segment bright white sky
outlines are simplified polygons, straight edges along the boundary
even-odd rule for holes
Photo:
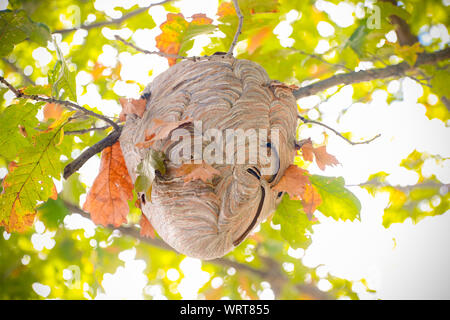
[[[319,272],[323,277],[328,273],[356,281],[354,288],[362,298],[402,299],[435,298],[450,298],[450,251],[447,247],[450,243],[450,214],[426,218],[415,226],[409,219],[402,224],[394,224],[387,230],[381,225],[383,210],[389,203],[386,193],[374,197],[354,186],[352,190],[362,202],[361,222],[337,222],[317,214],[322,224],[314,227],[313,243],[306,252],[290,250],[293,256],[299,258],[308,266],[322,265]],[[415,149],[450,158],[450,131],[441,120],[429,120],[425,115],[425,107],[416,101],[424,92],[417,83],[409,79],[391,81],[388,88],[391,93],[402,91],[404,100],[386,104],[387,93],[379,90],[373,94],[373,101],[366,104],[355,104],[338,120],[339,113],[350,106],[352,101],[352,87],[346,87],[318,108],[323,112],[323,122],[342,132],[352,132],[355,139],[368,139],[381,132],[382,137],[367,145],[351,146],[330,133],[327,145],[329,152],[337,157],[342,165],[322,171],[311,165],[312,172],[330,176],[343,176],[349,185],[365,182],[369,175],[381,171],[389,173],[389,183],[396,185],[409,185],[417,182],[417,175],[399,167],[399,162]],[[105,45],[98,61],[107,66],[114,66],[118,60],[122,63],[121,74],[123,81],[117,81],[114,87],[115,92],[122,96],[139,97],[139,87],[125,80],[133,80],[143,84],[149,83],[154,77],[168,68],[167,59],[152,55],[119,53],[111,46]],[[106,274],[102,283],[106,292],[96,298],[142,298],[142,290],[156,298],[165,298],[159,286],[149,286],[143,272],[146,262],[135,259],[135,251],[129,250],[119,256],[125,263],[125,267],[119,267],[114,274]],[[210,275],[201,270],[201,261],[187,258],[179,265],[185,276],[174,290],[178,290],[184,298],[199,298],[198,289],[209,280]],[[93,84],[88,85],[86,94],[82,94],[81,86],[90,82],[90,75],[81,71],[77,76],[78,102],[97,106],[107,115],[116,115],[121,111],[117,101],[103,100]],[[342,28],[354,23],[352,13],[362,14],[350,4],[341,3],[337,6],[321,0],[318,7],[330,13],[332,19]],[[217,0],[183,0],[176,3],[186,17],[201,12],[214,19],[217,8]],[[137,3],[143,7],[153,2],[145,0],[96,0],[95,7],[116,18],[118,13],[112,9],[118,5],[128,8]],[[430,160],[425,163],[423,173],[427,176],[434,174],[444,183],[450,183],[450,159],[438,164]],[[289,36],[292,32],[290,24],[302,15],[292,10],[274,31],[284,46],[292,45],[293,41]],[[131,38],[138,46],[150,50],[156,50],[154,38],[160,33],[159,28],[139,30]],[[90,160],[81,170],[81,179],[90,186],[95,177],[99,164],[99,157]],[[32,68],[48,65],[51,57],[46,48],[40,48],[32,55],[38,60]],[[424,36],[440,38],[443,44],[450,42],[446,27],[438,26]],[[302,130],[303,137],[311,137],[316,144],[324,141],[321,127]],[[74,228],[84,226],[89,234],[93,234],[93,227],[73,215],[65,221],[67,226]],[[161,7],[157,6],[150,9],[150,13],[158,26],[165,20],[166,11]],[[189,54],[194,55],[201,54],[201,47],[209,42],[208,37],[200,35]],[[299,104],[304,110],[313,107],[320,99],[314,96],[299,100]],[[181,276],[176,269],[170,269],[158,275],[174,282]],[[322,23],[317,27],[322,36],[334,34],[334,29],[329,23]],[[41,230],[40,237],[35,238],[36,246],[44,246],[38,242],[43,241],[51,247],[51,236]],[[370,288],[377,290],[376,294],[364,295],[364,285],[357,280],[366,278]],[[274,298],[269,283],[259,293],[260,298]],[[329,47],[328,41],[322,40],[316,49],[317,54],[326,51]],[[111,40],[115,32],[105,27],[102,33]],[[329,283],[325,279],[318,284],[323,291],[329,289]],[[221,286],[224,280],[215,277],[213,286]],[[311,109],[308,115],[311,119],[317,117],[317,111]],[[70,46],[64,42],[60,45],[63,51],[68,52]],[[245,50],[246,43],[238,44],[238,50]],[[122,30],[121,36],[129,36],[129,30]],[[85,31],[78,31],[76,35],[82,39]],[[5,8],[6,0],[0,0],[0,7]],[[436,96],[429,95],[429,101],[436,101]]]

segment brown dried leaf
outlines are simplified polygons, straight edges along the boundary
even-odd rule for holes
[[[145,237],[149,237],[153,239],[155,238],[155,231],[153,227],[150,222],[144,214],[142,214],[139,223],[141,228],[140,231],[140,236]]]
[[[339,161],[333,155],[329,154],[326,150],[326,146],[325,145],[317,148],[314,148],[314,153],[316,162],[320,169],[323,170],[325,169],[325,166],[333,166],[339,164]]]
[[[100,171],[88,193],[83,209],[91,214],[91,217],[94,223],[106,226],[112,223],[116,228],[128,220],[126,218],[129,211],[128,201],[133,198],[133,187],[120,146],[119,141],[111,146],[106,148],[102,152]]]
[[[175,169],[175,174],[178,178],[184,176],[184,182],[187,183],[191,181],[199,179],[203,181],[204,183],[208,183],[215,175],[220,175],[220,171],[214,168],[210,165],[204,162],[200,163],[202,164],[186,163],[182,164],[179,168]]]
[[[126,119],[126,115],[131,114],[135,114],[142,118],[146,108],[146,104],[147,100],[144,98],[139,99],[135,99],[119,98],[119,103],[120,103],[122,107],[122,111],[119,116],[119,120],[121,121],[125,121]]]
[[[153,119],[153,124],[151,128],[146,130],[145,134],[145,138],[144,142],[140,142],[136,144],[136,147],[141,148],[148,148],[152,146],[156,141],[164,139],[168,137],[171,132],[175,129],[179,127],[183,124],[191,122],[192,118],[188,117],[183,120],[171,122],[167,122],[163,120],[157,119]]]
[[[304,160],[309,161],[313,161],[314,157],[318,167],[322,170],[324,170],[326,166],[331,166],[339,164],[339,161],[334,156],[330,154],[326,151],[326,147],[325,145],[315,148],[314,148],[310,139],[302,145],[301,149]]]
[[[313,153],[314,148],[313,147],[312,142],[309,138],[309,140],[305,142],[301,148],[302,153],[303,157],[304,160],[312,162],[314,158]]]
[[[285,170],[284,174],[280,180],[273,188],[275,190],[281,192],[287,192],[291,198],[297,199],[302,197],[305,191],[305,186],[310,184],[309,177],[305,174],[309,173],[307,171],[295,165],[291,165]]]

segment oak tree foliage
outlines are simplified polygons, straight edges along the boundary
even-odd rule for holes
[[[148,220],[141,213],[137,192],[150,194],[155,171],[164,172],[161,155],[150,152],[140,165],[135,186],[131,183],[118,142],[103,148],[98,176],[92,185],[86,185],[77,172],[63,179],[63,169],[84,151],[108,136],[131,114],[142,117],[146,102],[136,97],[118,96],[115,84],[119,82],[136,85],[142,91],[147,84],[123,79],[118,52],[136,57],[146,54],[127,44],[135,42],[132,33],[151,32],[158,35],[149,41],[171,66],[189,54],[199,36],[206,36],[211,41],[202,48],[201,56],[228,51],[240,23],[232,1],[219,0],[216,16],[207,16],[199,5],[196,15],[187,16],[180,10],[176,1],[164,1],[157,5],[165,10],[165,21],[158,26],[147,7],[114,7],[116,15],[96,9],[95,1],[10,0],[7,9],[0,11],[0,155],[1,178],[0,213],[0,299],[41,298],[32,289],[32,284],[38,282],[50,287],[48,298],[94,298],[101,290],[105,273],[114,273],[124,262],[117,257],[119,252],[134,248],[137,258],[146,261],[147,289],[143,290],[145,298],[154,298],[149,286],[160,285],[165,296],[171,299],[182,298],[174,283],[163,274],[171,268],[178,269],[183,257],[173,251],[159,239]],[[298,98],[314,94],[324,101],[347,85],[353,88],[353,102],[368,103],[376,90],[386,91],[390,79],[410,77],[421,84],[424,94],[417,101],[425,107],[427,117],[448,124],[450,108],[448,45],[437,38],[427,40],[419,36],[434,26],[448,28],[448,9],[442,1],[378,1],[371,5],[357,0],[344,1],[353,9],[354,22],[342,28],[320,4],[337,5],[342,1],[238,0],[244,21],[235,52],[237,58],[253,60],[263,66],[271,78],[290,85]],[[357,298],[350,281],[326,275],[332,287],[327,293],[317,289],[319,274],[288,253],[290,249],[309,248],[314,228],[323,216],[343,221],[360,219],[361,203],[342,177],[326,176],[321,172],[340,163],[325,143],[308,140],[300,145],[294,162],[274,189],[284,193],[281,202],[271,219],[226,257],[203,264],[203,270],[211,274],[210,279],[199,290],[207,300],[227,296],[234,299],[257,298],[267,280],[279,299]],[[423,175],[422,168],[426,160],[444,161],[439,155],[423,153],[416,150],[401,162],[401,166],[418,174],[418,183],[410,186],[389,185],[386,172],[375,173],[358,186],[371,194],[388,193],[390,201],[383,214],[383,227],[411,219],[416,222],[428,216],[445,214],[449,209],[448,187],[435,177]],[[184,164],[176,173],[187,181],[211,179],[218,171],[205,164]],[[140,147],[147,148],[191,118],[169,124],[155,118],[154,129],[148,131]],[[81,96],[94,87],[102,101],[122,106],[122,111],[113,115],[94,103],[76,107]],[[78,214],[96,224],[92,233],[72,226],[68,221]],[[288,24],[292,31],[287,42],[275,33],[280,23]],[[116,63],[103,66],[98,57],[108,51],[115,51]],[[44,247],[36,249],[34,238],[51,237]],[[327,23],[334,31],[325,35],[316,28],[321,23]],[[325,40],[330,48],[319,54],[315,50]],[[223,286],[211,286],[214,277],[224,278]],[[311,124],[299,120],[298,134]],[[388,102],[403,98],[394,93],[388,93]],[[315,105],[319,122],[326,112]],[[363,63],[370,63],[371,69],[357,73]],[[38,52],[43,52],[50,62],[40,62]],[[308,112],[299,102],[297,111],[304,116]],[[342,137],[353,141],[352,132],[342,133]],[[424,201],[431,204],[431,210],[420,209]],[[113,34],[128,37],[120,42]],[[286,262],[294,265],[290,270],[283,267]],[[435,103],[426,98],[430,95],[437,97]],[[80,84],[76,80],[81,78],[89,79]]]

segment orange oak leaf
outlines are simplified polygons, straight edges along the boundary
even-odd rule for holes
[[[307,184],[306,186],[305,184],[305,189],[303,194],[301,198],[303,208],[309,219],[310,220],[311,220],[313,214],[317,208],[322,202],[320,195],[317,190],[313,185],[309,184]]]
[[[103,65],[100,63],[96,62],[93,67],[91,74],[94,80],[95,81],[102,77],[103,72],[107,67]]]
[[[34,223],[36,212],[31,212],[24,215],[19,216],[16,212],[14,206],[11,211],[11,214],[9,218],[9,221],[4,220],[0,220],[0,226],[6,227],[5,228],[6,232],[10,233],[15,232],[24,232],[28,230]]]
[[[190,36],[188,31],[189,26],[194,25],[194,26],[211,24],[213,20],[209,18],[204,14],[194,14],[191,18],[191,22],[188,22],[181,13],[176,14],[172,13],[167,13],[167,20],[161,24],[160,28],[162,32],[160,35],[155,38],[156,42],[156,46],[162,53],[178,55],[183,42],[192,38],[192,33]],[[174,65],[176,62],[176,58],[167,58],[170,66]]]
[[[208,183],[215,175],[220,175],[220,171],[214,168],[210,165],[204,162],[200,163],[202,164],[186,163],[182,164],[179,168],[175,169],[175,175],[178,177],[184,177],[184,182],[187,183],[191,181],[201,179],[204,183]]]
[[[309,161],[313,161],[314,157],[318,167],[322,170],[324,170],[326,166],[331,166],[339,164],[339,162],[336,157],[330,154],[326,151],[326,147],[325,145],[315,148],[314,148],[310,139],[309,139],[302,145],[301,149],[304,160]]]
[[[178,54],[181,44],[183,32],[186,30],[189,24],[181,13],[176,14],[172,13],[167,13],[167,20],[161,24],[160,28],[162,32],[160,35],[155,38],[156,42],[156,47],[162,52],[169,54]],[[169,64],[171,66],[176,63],[176,58],[168,58]]]
[[[275,190],[281,192],[287,192],[291,198],[297,199],[302,197],[305,191],[305,186],[310,184],[309,177],[306,175],[307,171],[295,165],[290,165],[286,170],[284,174],[280,180],[273,188]]]
[[[329,154],[326,150],[326,146],[325,145],[314,149],[315,160],[318,166],[321,170],[325,170],[325,166],[333,166],[339,164],[338,160],[333,155]]]
[[[145,138],[144,142],[140,142],[136,144],[136,147],[141,148],[148,148],[152,146],[156,141],[164,139],[168,137],[173,130],[179,127],[183,124],[187,123],[192,122],[192,118],[188,117],[184,119],[179,121],[167,122],[163,120],[159,119],[152,119],[153,124],[150,128],[146,130],[145,134]]]
[[[236,15],[236,12],[233,3],[229,2],[222,2],[218,8],[217,15],[218,16],[221,18],[225,16],[232,15]]]
[[[275,80],[273,80],[270,84],[271,87],[278,87],[286,89],[295,90],[299,88],[299,86],[293,84],[289,84],[291,85]]]
[[[141,228],[140,229],[140,236],[145,237],[155,238],[155,231],[153,227],[150,222],[144,214],[142,214],[139,223]]]
[[[61,105],[53,103],[48,103],[43,107],[44,120],[48,121],[50,119],[59,119],[62,114],[63,110],[63,108]]]
[[[303,159],[307,161],[311,162],[314,160],[314,156],[313,151],[314,150],[311,139],[308,139],[302,146],[301,148]]]
[[[56,186],[57,185],[53,184],[52,191],[52,193],[49,198],[55,200],[57,200],[58,196],[58,192],[57,191]]]
[[[255,51],[257,49],[262,45],[265,40],[266,39],[270,36],[272,32],[272,28],[267,26],[265,26],[260,29],[257,33],[248,39],[248,45],[247,50],[249,54],[253,54]]]
[[[192,25],[203,25],[210,24],[214,21],[212,19],[206,16],[206,14],[200,13],[199,14],[195,14],[191,16],[191,20],[192,19],[190,23]]]
[[[116,227],[127,221],[127,215],[129,211],[128,201],[133,198],[133,187],[120,146],[119,141],[111,146],[106,148],[102,152],[100,170],[87,196],[83,209],[91,214],[91,217],[94,223],[106,226],[110,223]]]
[[[135,99],[119,98],[119,102],[122,106],[122,110],[119,116],[119,120],[121,121],[125,121],[126,117],[126,115],[131,114],[135,114],[142,118],[146,108],[146,104],[147,100],[144,98],[139,99]]]

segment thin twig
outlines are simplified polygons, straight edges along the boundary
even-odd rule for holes
[[[345,186],[348,187],[364,187],[368,186],[376,188],[391,187],[400,190],[404,192],[408,192],[419,188],[440,188],[444,187],[446,188],[450,188],[450,184],[441,183],[432,181],[429,181],[412,185],[401,186],[399,185],[391,185],[383,182],[370,180],[368,181],[363,183],[357,184],[350,184]]]
[[[238,0],[233,0],[234,7],[239,20],[238,27],[234,36],[233,40],[229,49],[226,55],[228,56],[232,56],[233,55],[233,51],[237,43],[239,35],[240,35],[242,31],[243,21],[244,18],[241,12],[238,2]]]
[[[373,141],[382,135],[380,134],[378,134],[369,140],[357,142],[354,142],[350,140],[345,137],[340,133],[336,130],[327,125],[322,123],[318,121],[308,119],[298,115],[298,118],[303,122],[306,124],[311,123],[309,124],[314,124],[322,126],[326,128],[334,133],[338,136],[345,140],[347,142],[352,145],[367,144]]]
[[[342,69],[352,72],[353,70],[349,68],[342,64],[337,64],[326,61],[322,56],[324,55],[320,55],[308,53],[302,50],[297,49],[292,47],[289,48],[289,49],[302,55],[304,55],[317,60],[323,63],[331,66],[337,69]]]
[[[25,94],[10,84],[7,80],[0,76],[0,82],[4,84],[14,93],[17,98],[34,100],[35,101],[41,101],[43,102],[59,104],[73,110],[78,110],[82,112],[87,115],[89,115],[102,120],[106,122],[112,126],[115,130],[119,130],[119,126],[114,121],[103,115],[96,113],[70,101],[62,100],[55,99],[50,97],[45,97],[37,95],[29,95]]]
[[[85,24],[81,26],[65,29],[57,30],[52,33],[59,33],[63,34],[72,32],[81,29],[88,30],[109,25],[119,25],[126,20],[134,16],[144,12],[151,8],[151,7],[164,4],[172,1],[174,0],[165,0],[160,2],[151,4],[149,6],[137,9],[126,14],[119,18],[110,20],[108,21],[103,21],[91,24]]]
[[[69,131],[65,131],[64,134],[67,135],[73,135],[84,134],[93,131],[101,131],[105,130],[111,126],[107,125],[106,126],[98,127],[94,127],[86,129],[77,130]]]
[[[159,51],[149,51],[141,48],[132,43],[127,41],[121,37],[117,35],[115,35],[116,40],[120,41],[126,45],[131,47],[137,51],[141,52],[145,54],[154,54],[162,57],[169,58],[180,59],[184,59],[194,61],[196,61],[200,58],[196,57],[188,57],[175,54],[170,54]]]

